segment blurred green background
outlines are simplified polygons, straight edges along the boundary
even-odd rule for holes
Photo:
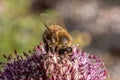
[[[22,53],[23,51],[28,52],[28,50],[32,50],[41,40],[41,36],[43,31],[44,31],[44,26],[41,24],[39,14],[34,14],[30,13],[29,6],[30,8],[31,2],[28,0],[0,0],[0,6],[1,4],[0,9],[0,61],[3,61],[4,60],[2,55],[5,54],[5,55],[12,54],[13,54],[14,50],[17,50],[18,53]]]

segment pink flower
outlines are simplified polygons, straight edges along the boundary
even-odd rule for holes
[[[73,47],[73,51],[71,55],[68,57],[61,58],[55,53],[47,53],[47,55],[44,48],[41,44],[37,46],[34,51],[32,51],[28,52],[33,54],[30,57],[28,54],[24,53],[25,59],[21,56],[16,53],[15,51],[16,57],[15,59],[10,56],[7,57],[5,56],[8,60],[8,63],[5,63],[3,69],[4,70],[0,72],[0,80],[105,80],[107,75],[107,72],[104,66],[104,64],[100,59],[100,58],[94,55],[89,54],[84,52],[82,52],[75,46]]]

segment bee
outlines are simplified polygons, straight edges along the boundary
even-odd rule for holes
[[[72,51],[72,46],[71,48],[72,42],[72,37],[71,36],[66,29],[61,26],[57,23],[57,22],[57,20],[55,24],[55,19],[46,14],[42,14],[40,15],[41,19],[41,20],[46,28],[46,30],[44,32],[42,38],[43,36],[43,40],[45,47],[45,49],[47,53],[50,52],[55,52],[59,54],[59,55],[63,55],[70,54]],[[56,19],[59,20],[58,22],[61,21],[62,22],[60,18]]]

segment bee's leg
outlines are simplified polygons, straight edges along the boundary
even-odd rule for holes
[[[47,54],[49,51],[49,45],[47,44],[45,44],[45,49]]]
[[[54,51],[57,52],[58,51],[58,47],[55,47]]]
[[[55,51],[55,47],[50,47],[50,51],[53,53],[57,52]]]
[[[44,38],[43,36],[43,41],[46,45],[47,43],[45,36]]]
[[[47,54],[49,51],[49,46],[47,42],[45,37],[43,37],[43,41],[45,45],[45,48]]]
[[[50,47],[50,50],[53,54],[53,49],[54,48]]]

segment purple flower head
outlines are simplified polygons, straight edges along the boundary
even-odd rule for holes
[[[14,58],[10,56],[6,57],[7,56],[3,56],[8,59],[8,63],[5,63],[3,69],[4,70],[0,72],[0,80],[105,80],[107,75],[107,72],[102,61],[101,62],[100,58],[94,55],[89,54],[84,52],[82,52],[75,46],[73,47],[73,51],[71,55],[68,57],[61,58],[55,53],[47,53],[47,55],[44,48],[41,44],[37,46],[34,51],[29,51],[29,53],[33,53],[29,56],[28,54],[24,53],[24,55],[25,57],[18,55],[16,51],[15,50],[16,58]]]

